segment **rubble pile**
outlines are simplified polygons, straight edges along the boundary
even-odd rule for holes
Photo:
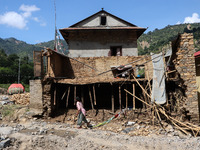
[[[11,98],[12,99],[10,100],[15,102],[15,104],[28,105],[30,101],[30,94],[28,93],[24,93],[22,94],[13,94]]]

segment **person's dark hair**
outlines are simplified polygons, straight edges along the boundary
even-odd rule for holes
[[[76,100],[79,101],[80,101],[80,99],[77,95]]]

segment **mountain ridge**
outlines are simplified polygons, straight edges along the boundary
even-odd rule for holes
[[[185,24],[173,25],[169,25],[161,29],[156,29],[153,31],[149,31],[149,32],[142,35],[138,40],[138,51],[139,55],[143,55],[148,54],[151,52],[155,53],[161,50],[161,49],[165,49],[170,47],[170,42],[176,38],[179,33],[183,33],[185,32],[194,34],[194,40],[195,50],[198,51],[200,50],[200,23],[195,23],[191,24]],[[29,44],[23,41],[17,39],[13,37],[9,37],[11,38],[0,38],[0,50],[2,49],[4,50],[6,54],[17,54],[22,57],[27,56],[32,60],[33,55],[33,51],[40,51],[46,47],[53,49],[54,49],[54,40],[52,40],[35,44]],[[65,51],[69,50],[67,44],[64,40],[60,39],[63,44]]]

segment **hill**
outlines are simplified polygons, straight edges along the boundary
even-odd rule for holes
[[[142,35],[138,40],[138,49],[139,55],[149,54],[151,52],[157,52],[162,49],[165,48],[169,48],[170,46],[170,42],[176,38],[179,33],[189,32],[194,34],[194,40],[196,52],[200,50],[200,23],[195,23],[193,24],[185,24],[173,25],[169,25],[162,29],[156,29],[147,33]],[[30,60],[32,60],[33,52],[34,51],[40,51],[46,47],[53,49],[54,47],[54,40],[53,40],[46,42],[35,44],[27,44],[26,42],[20,41],[14,38],[12,38],[4,39],[0,38],[0,50],[3,49],[7,55],[16,53],[17,54],[22,57],[27,56],[28,56]],[[67,44],[64,40],[60,40],[63,45],[64,53],[67,54],[68,50],[68,48]]]
[[[34,50],[39,51],[37,50],[41,50],[41,48],[31,44],[27,44],[26,42],[20,41],[14,38],[12,38],[4,39],[0,38],[0,49],[2,49],[6,52],[5,53],[9,55],[10,54],[18,54],[18,55],[23,57],[24,56],[28,56],[30,58],[32,57],[33,53]]]
[[[29,44],[23,41],[18,40],[12,37],[13,38],[9,38],[5,39],[0,38],[0,50],[3,49],[7,55],[13,54],[17,54],[19,56],[23,57],[28,56],[31,61],[33,56],[33,51],[40,51],[46,47],[53,49],[54,47],[54,42],[53,40],[51,41],[41,43],[37,44]],[[62,42],[64,47],[65,47],[66,50],[67,46],[67,45],[65,41],[63,40],[60,41]]]
[[[170,42],[176,38],[179,33],[183,33],[185,32],[194,34],[194,40],[196,52],[200,50],[200,23],[195,23],[193,24],[185,24],[173,25],[169,25],[162,29],[155,29],[155,30],[151,32],[151,31],[146,34],[144,34],[139,38],[138,43],[138,47],[139,55],[143,55],[152,52],[157,52],[162,49],[165,48],[169,48],[170,46]]]

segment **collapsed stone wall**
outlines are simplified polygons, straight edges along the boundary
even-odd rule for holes
[[[179,78],[182,79],[183,83],[183,85],[180,85],[185,87],[185,92],[186,100],[184,106],[188,111],[189,109],[189,115],[191,115],[191,119],[196,121],[199,120],[199,114],[198,101],[197,92],[196,79],[195,60],[194,55],[195,51],[194,47],[193,34],[191,33],[186,33],[179,35],[177,39],[173,43],[173,52],[172,59],[173,57],[173,62],[177,71],[179,74]]]
[[[80,63],[74,60],[70,60],[70,61],[75,78],[83,77],[87,77],[94,76],[98,75],[98,74],[111,69],[111,66],[117,66],[129,64],[131,62],[136,61],[138,62],[132,63],[130,64],[132,67],[136,67],[136,65],[138,65],[142,64],[146,61],[150,59],[150,57],[146,57],[146,59],[143,58],[146,56],[137,56],[139,57],[131,56],[114,56],[110,57],[91,57],[85,58],[79,57],[81,58],[76,58],[77,60],[86,64],[98,70],[99,71],[96,71],[83,64]],[[98,76],[99,78],[104,77],[113,78],[112,70],[100,76]],[[152,65],[151,63],[147,63],[146,65],[145,63],[145,70]],[[134,72],[136,72],[136,69],[134,69]],[[137,61],[138,60],[139,60],[141,61]]]

